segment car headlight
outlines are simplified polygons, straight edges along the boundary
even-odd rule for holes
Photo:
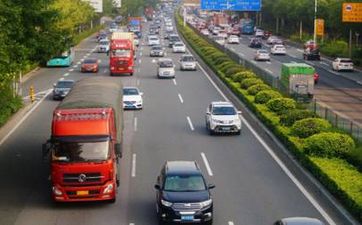
[[[208,206],[212,204],[212,199],[207,200],[202,202],[200,202],[200,204],[203,208]]]
[[[173,203],[166,201],[162,199],[161,200],[161,204],[167,207],[171,207]]]

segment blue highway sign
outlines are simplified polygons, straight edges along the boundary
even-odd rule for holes
[[[261,9],[261,0],[201,0],[201,9],[204,10],[221,10],[240,11],[260,11]]]

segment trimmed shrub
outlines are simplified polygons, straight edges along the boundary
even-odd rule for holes
[[[279,98],[272,99],[266,103],[267,106],[271,111],[276,113],[279,115],[286,112],[286,111],[291,110],[296,108],[296,104],[295,100],[288,98],[281,97]]]
[[[291,126],[297,121],[302,119],[311,118],[315,117],[315,115],[312,111],[299,109],[294,109],[296,110],[290,110],[286,113],[282,115],[281,114],[280,120],[281,124],[285,125],[286,126]]]
[[[299,120],[294,123],[291,129],[292,133],[293,134],[301,138],[306,138],[312,135],[317,134],[321,132],[327,131],[332,127],[330,123],[327,120],[319,118],[308,118],[300,120]]]
[[[227,77],[231,77],[235,74],[243,71],[244,69],[243,67],[239,65],[236,65],[225,69],[225,74]]]
[[[249,78],[242,80],[240,84],[241,84],[241,88],[246,89],[254,85],[259,84],[264,84],[264,83],[261,79],[255,78]]]
[[[262,104],[264,104],[268,102],[269,100],[277,98],[281,98],[283,96],[280,93],[274,90],[264,90],[262,91],[261,91],[255,95],[255,103]]]
[[[355,143],[353,139],[348,135],[339,133],[329,132],[324,132],[317,134],[313,135],[305,139],[305,144],[304,151],[308,154],[313,156],[330,157],[338,157],[342,158],[347,156],[348,154],[352,152],[355,147]]]
[[[269,90],[272,88],[268,85],[264,84],[255,84],[257,85],[250,86],[247,90],[248,94],[253,95],[255,95],[261,91],[265,90]]]
[[[235,63],[230,60],[227,60],[229,61],[225,61],[220,63],[219,64],[215,63],[217,68],[220,70],[221,70],[225,67],[228,67],[234,64]]]
[[[255,75],[256,74],[250,71],[241,71],[243,72],[239,72],[235,74],[234,73],[233,80],[236,82],[240,82],[245,79],[250,78],[257,78],[257,76]]]

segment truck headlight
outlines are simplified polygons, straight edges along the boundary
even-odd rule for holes
[[[161,199],[161,204],[167,207],[171,207],[173,203],[169,202],[165,200]]]
[[[62,195],[62,191],[58,188],[54,186],[53,187],[52,189],[54,194],[58,196]]]
[[[208,206],[212,204],[212,199],[207,200],[202,202],[200,202],[200,204],[203,208]]]
[[[113,190],[113,184],[111,184],[107,185],[107,187],[103,190],[103,194],[107,194],[112,192]]]

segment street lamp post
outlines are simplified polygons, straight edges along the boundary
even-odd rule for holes
[[[314,31],[313,40],[316,45],[317,43],[317,36],[316,32],[317,28],[316,25],[317,27],[316,23],[317,15],[317,0],[315,0],[314,11]]]

